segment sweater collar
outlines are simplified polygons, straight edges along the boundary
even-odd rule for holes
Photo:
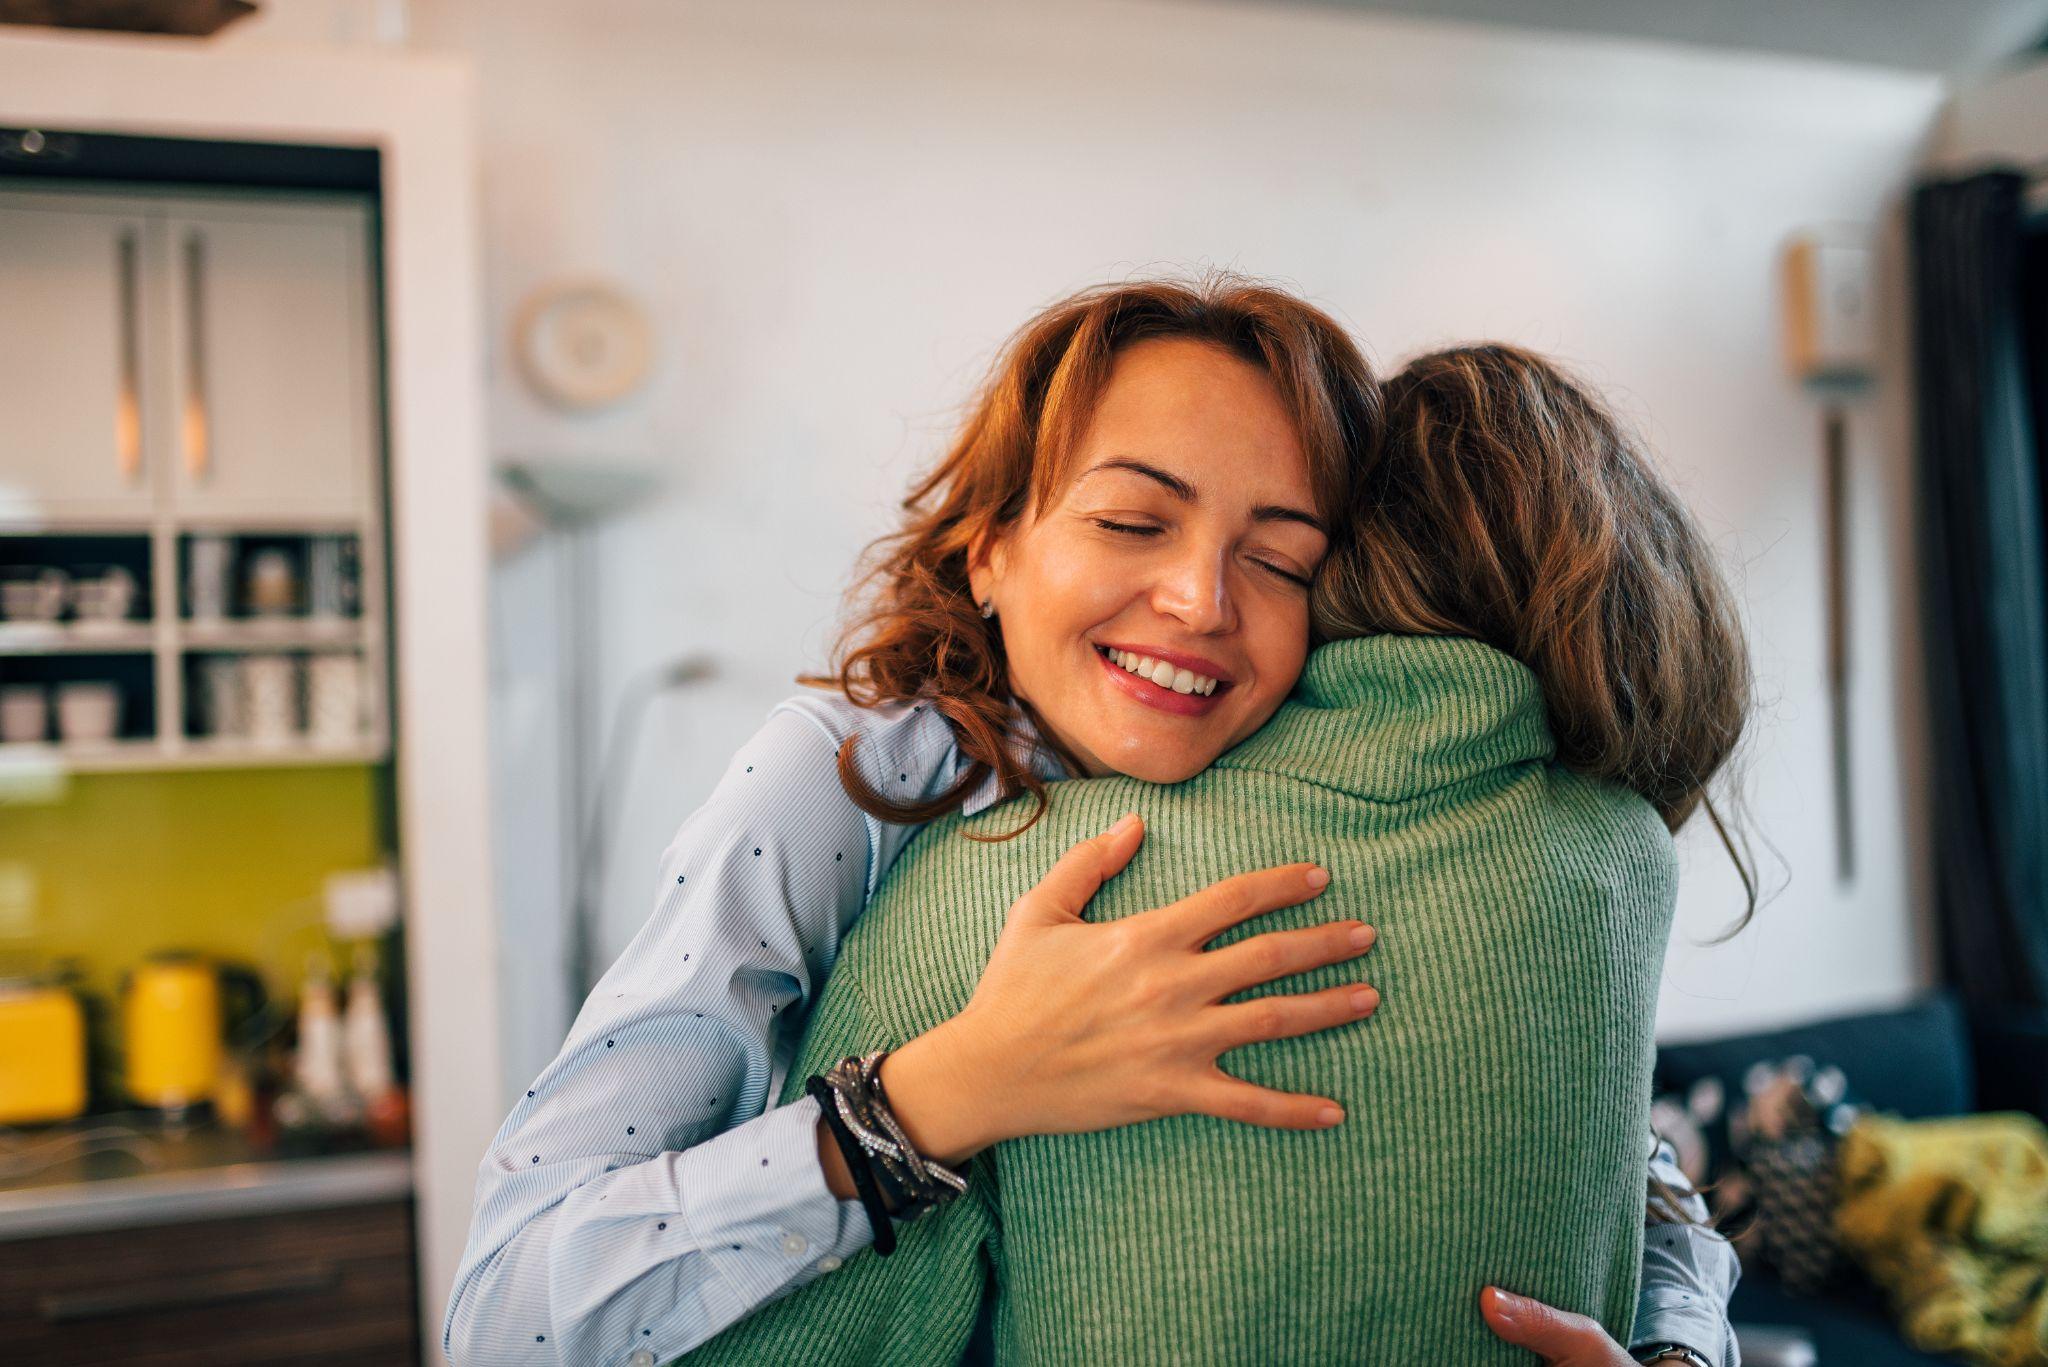
[[[1473,638],[1379,635],[1327,643],[1311,654],[1293,693],[1262,729],[1217,760],[1214,767],[1265,771],[1296,778],[1372,800],[1399,801],[1510,765],[1547,760],[1555,753],[1541,690],[1534,674],[1517,660]],[[1008,734],[1013,753],[1049,782],[1071,777],[1028,719],[1018,712]],[[960,808],[963,816],[972,816],[996,804],[1003,794],[992,772]]]
[[[1401,801],[1506,767],[1547,760],[1555,753],[1541,689],[1535,675],[1517,660],[1477,640],[1457,637],[1379,635],[1327,643],[1312,653],[1292,695],[1262,729],[1220,758],[1215,767],[1265,771],[1308,781],[1371,801]]]

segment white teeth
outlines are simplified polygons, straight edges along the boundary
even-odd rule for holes
[[[1212,695],[1218,686],[1218,680],[1176,667],[1168,662],[1118,649],[1107,649],[1104,653],[1113,663],[1140,677],[1181,694]]]

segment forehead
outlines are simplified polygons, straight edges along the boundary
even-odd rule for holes
[[[1288,495],[1305,502],[1310,499],[1309,471],[1294,417],[1274,380],[1259,366],[1211,343],[1183,338],[1159,338],[1136,342],[1119,351],[1060,480],[1069,486],[1099,460],[1114,456],[1135,457],[1183,475],[1206,495]]]

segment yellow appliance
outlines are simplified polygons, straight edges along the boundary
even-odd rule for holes
[[[84,1018],[78,998],[61,988],[0,983],[0,1126],[71,1119],[84,1111],[87,1097],[87,1060]]]
[[[224,1023],[218,967],[193,955],[168,954],[154,957],[133,970],[124,1005],[124,1042],[127,1092],[139,1105],[175,1111],[213,1100],[222,1068]]]

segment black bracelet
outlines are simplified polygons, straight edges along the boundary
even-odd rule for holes
[[[822,1076],[812,1075],[805,1084],[807,1093],[818,1100],[821,1114],[842,1153],[870,1222],[877,1254],[882,1257],[891,1254],[896,1246],[892,1222],[869,1165],[870,1157],[839,1116],[834,1089]]]

